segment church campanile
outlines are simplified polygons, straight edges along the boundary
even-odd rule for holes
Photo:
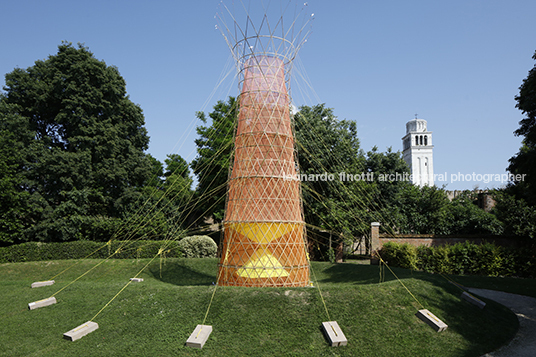
[[[432,132],[427,130],[427,121],[425,120],[416,118],[406,123],[406,135],[402,138],[403,144],[403,157],[405,161],[411,168],[412,179],[412,183],[420,187],[425,186],[434,186],[433,155]]]

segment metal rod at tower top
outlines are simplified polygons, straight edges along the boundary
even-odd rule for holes
[[[235,58],[240,80],[239,113],[235,139],[235,153],[228,184],[227,200],[224,222],[222,254],[219,266],[219,285],[266,287],[285,286],[309,286],[309,264],[306,251],[305,228],[301,198],[300,183],[297,178],[294,142],[290,113],[291,100],[288,86],[292,61],[305,39],[303,30],[310,20],[302,21],[297,30],[298,17],[285,22],[285,12],[289,11],[291,0],[281,14],[270,22],[267,9],[263,8],[264,13],[259,16],[259,23],[254,23],[250,7],[242,6],[241,10],[245,10],[245,23],[237,24],[238,16],[225,7],[226,12],[220,15],[220,28]],[[233,20],[232,24],[224,24],[225,15]]]

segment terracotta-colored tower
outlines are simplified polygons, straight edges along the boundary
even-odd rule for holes
[[[218,285],[261,287],[294,286],[306,286],[310,284],[300,186],[297,174],[293,133],[290,115],[291,102],[288,89],[289,70],[298,47],[296,43],[275,35],[273,27],[268,35],[261,35],[258,30],[253,36],[242,32],[242,38],[231,42],[226,38],[236,60],[240,78],[239,114],[235,139],[235,154],[228,185],[228,194],[224,223],[224,236],[219,271]],[[263,22],[268,22],[265,15]],[[252,21],[248,15],[247,21]]]
[[[290,104],[285,82],[284,65],[282,59],[266,56],[250,57],[244,68],[245,73],[239,100],[240,108],[235,143],[235,156],[228,186],[228,194],[224,228],[224,236],[219,284],[243,286],[306,286],[309,282],[309,271],[304,238],[304,227],[299,182],[296,178],[296,165],[294,155],[294,142],[289,110]]]

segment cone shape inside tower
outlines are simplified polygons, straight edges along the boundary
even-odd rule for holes
[[[304,237],[305,225],[303,219],[299,181],[296,177],[296,167],[294,155],[294,143],[289,110],[290,103],[285,82],[285,72],[283,60],[268,56],[254,56],[247,61],[244,68],[238,123],[235,139],[235,157],[229,182],[226,212],[224,222],[224,237],[219,276],[219,285],[262,287],[291,286],[307,286],[309,282],[309,270]]]

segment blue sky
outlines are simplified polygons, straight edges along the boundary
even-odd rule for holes
[[[366,1],[308,1],[307,12],[314,13],[312,32],[299,54],[299,73],[308,76],[310,87],[304,81],[293,86],[293,98],[296,105],[324,103],[340,118],[357,121],[362,148],[368,152],[374,144],[382,151],[391,146],[395,151],[402,149],[401,139],[405,134],[405,123],[416,116],[427,120],[429,130],[433,131],[435,172],[447,174],[446,189],[468,189],[500,186],[500,182],[451,182],[451,174],[504,174],[510,157],[518,151],[521,141],[512,134],[523,114],[515,108],[515,94],[534,62],[531,58],[536,49],[536,0]],[[0,73],[5,74],[17,67],[25,68],[55,52],[62,40],[85,43],[98,59],[117,67],[127,83],[128,95],[143,109],[151,141],[149,152],[162,162],[169,153],[178,153],[189,161],[195,157],[195,111],[210,111],[216,101],[238,93],[229,50],[216,24],[215,13],[220,10],[220,1],[207,0],[197,1],[10,1],[0,0],[3,34],[0,38]],[[273,0],[269,6],[278,6],[279,0]],[[260,1],[251,1],[251,6],[260,5]],[[226,78],[218,85],[221,75]]]

